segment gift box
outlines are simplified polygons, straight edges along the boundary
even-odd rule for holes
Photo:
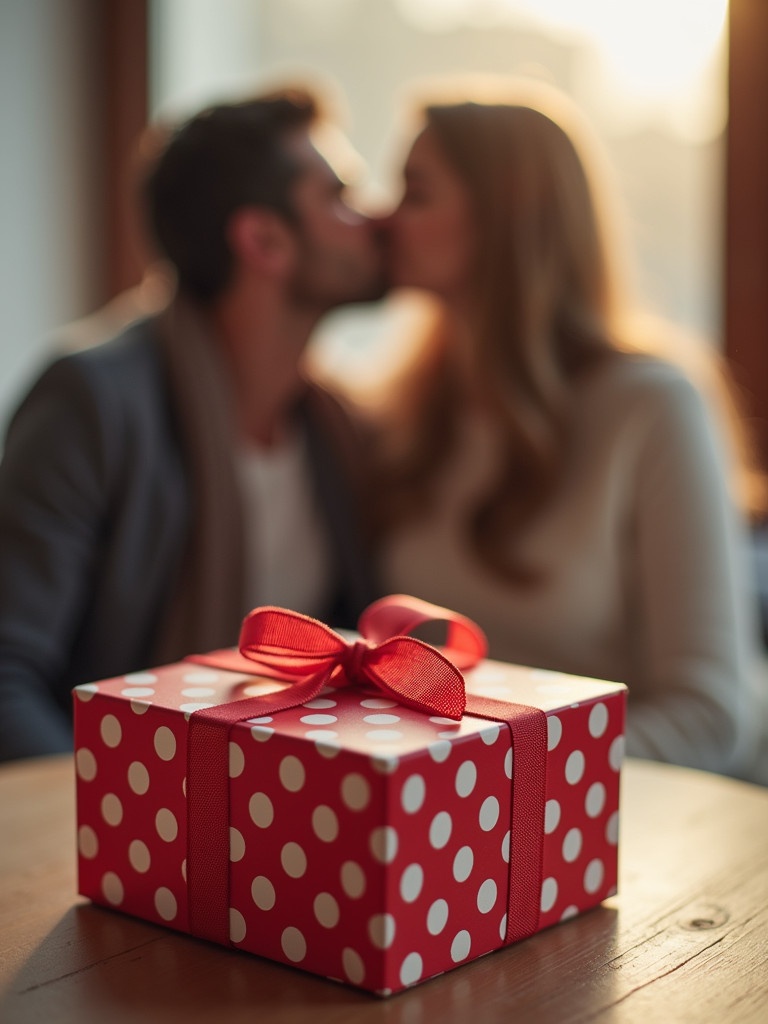
[[[620,769],[624,751],[625,686],[479,659],[483,644],[474,625],[450,613],[447,657],[417,640],[388,636],[392,608],[368,640],[348,639],[309,619],[314,635],[298,653],[284,643],[299,617],[275,608],[254,611],[260,636],[238,652],[220,652],[74,689],[79,892],[99,904],[387,996],[587,910],[616,892]],[[412,624],[401,602],[395,605],[395,625]],[[461,676],[450,661],[472,665]]]

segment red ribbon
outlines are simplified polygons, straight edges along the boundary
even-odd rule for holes
[[[412,597],[401,595],[380,599],[365,610],[359,622],[360,640],[349,642],[320,621],[271,605],[253,610],[244,621],[240,638],[240,654],[228,650],[193,656],[186,660],[228,670],[261,674],[292,682],[283,690],[194,711],[189,720],[187,767],[187,878],[190,932],[225,945],[229,943],[229,819],[228,744],[230,726],[250,718],[270,715],[308,702],[326,686],[366,685],[375,687],[404,706],[459,721],[465,709],[474,715],[505,722],[511,729],[515,764],[512,806],[508,942],[532,933],[538,924],[546,757],[546,718],[541,710],[473,697],[466,700],[460,668],[474,666],[486,653],[486,638],[478,626],[466,617]],[[439,649],[406,634],[422,624],[442,620],[448,626],[445,646]],[[532,863],[519,869],[523,854]]]

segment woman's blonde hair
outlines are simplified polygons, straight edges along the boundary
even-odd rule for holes
[[[472,375],[480,402],[492,421],[503,452],[497,476],[466,522],[470,543],[483,564],[501,576],[518,580],[533,579],[537,574],[514,557],[510,543],[546,503],[558,483],[566,452],[566,403],[572,382],[608,357],[641,346],[634,331],[617,212],[607,206],[614,191],[607,165],[577,111],[558,91],[537,83],[522,83],[498,101],[439,102],[422,105],[423,124],[468,191],[479,245],[472,284]],[[379,511],[385,526],[428,500],[430,479],[449,452],[457,430],[460,382],[446,352],[452,326],[440,317],[391,393],[384,500]],[[709,360],[703,349],[696,359]]]

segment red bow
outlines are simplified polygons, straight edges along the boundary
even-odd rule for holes
[[[267,606],[255,609],[245,618],[240,635],[240,653],[264,669],[266,674],[282,679],[296,680],[298,676],[313,695],[329,682],[337,686],[368,683],[402,704],[420,711],[460,720],[465,709],[464,681],[459,669],[472,666],[485,656],[487,646],[484,634],[472,621],[455,613],[412,597],[398,595],[377,601],[367,608],[359,622],[360,639],[350,642],[320,621],[279,607]],[[442,620],[448,623],[447,643],[442,650],[406,634],[424,622]],[[302,701],[312,698],[303,693]]]

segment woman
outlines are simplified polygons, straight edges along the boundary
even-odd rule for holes
[[[591,149],[583,148],[575,115],[557,93],[537,89],[535,98],[428,105],[405,166],[404,198],[386,225],[392,283],[428,293],[439,303],[438,319],[381,410],[382,476],[376,502],[384,586],[452,607],[476,619],[488,633],[492,658],[624,682],[629,685],[628,753],[733,774],[747,773],[758,724],[758,693],[752,688],[753,622],[751,583],[745,560],[745,524],[730,494],[734,450],[689,373],[655,354],[664,344],[657,327],[638,343],[617,283],[617,266]]]

